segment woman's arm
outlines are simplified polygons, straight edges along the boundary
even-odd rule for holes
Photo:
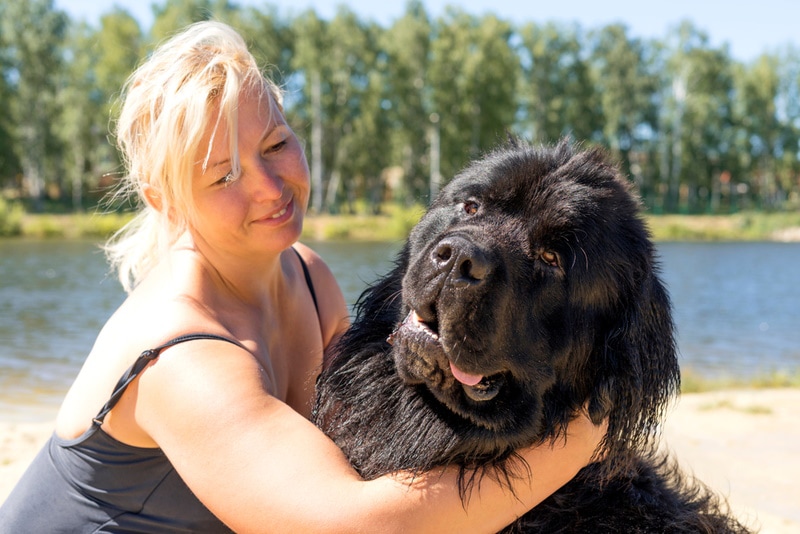
[[[595,451],[605,435],[607,424],[595,426],[583,413],[569,424],[567,439],[518,451],[530,468],[531,478],[516,478],[512,480],[513,492],[490,477],[484,478],[471,494],[464,507],[457,494],[456,470],[452,468],[443,469],[440,473],[431,472],[412,484],[414,489],[406,494],[405,511],[412,522],[405,527],[399,527],[399,531],[412,532],[476,532],[497,532],[536,506],[573,478],[577,472],[591,461]],[[398,474],[396,478],[401,479],[402,475]]]
[[[522,454],[531,466],[532,481],[514,481],[515,494],[486,478],[464,508],[458,494],[455,469],[446,469],[418,478],[411,486],[398,475],[367,482],[361,480],[338,448],[324,434],[288,406],[268,394],[265,374],[250,353],[233,345],[212,341],[197,341],[167,350],[138,380],[136,421],[160,446],[188,485],[210,510],[237,532],[277,531],[338,532],[425,532],[486,532],[498,530],[541,501],[573,477],[580,468],[587,464],[604,431],[580,417],[569,428],[570,438],[564,443],[527,450]]]

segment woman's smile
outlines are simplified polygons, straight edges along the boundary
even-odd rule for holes
[[[274,226],[282,224],[291,219],[294,213],[294,198],[291,198],[285,205],[277,210],[257,218],[254,222],[254,224],[260,224]]]

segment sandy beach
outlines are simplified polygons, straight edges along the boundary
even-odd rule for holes
[[[670,412],[664,430],[664,444],[674,452],[682,467],[727,498],[734,513],[746,524],[765,534],[800,534],[800,389],[772,389],[768,390],[737,390],[684,395]],[[0,414],[0,502],[4,501],[15,483],[52,431],[52,422],[32,423],[2,421]]]
[[[765,534],[800,534],[800,414],[800,389],[773,389],[769,390],[740,390],[684,395],[669,415],[664,430],[665,445],[673,451],[682,467],[727,498],[733,512],[747,525]]]

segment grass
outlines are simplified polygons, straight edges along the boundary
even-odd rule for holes
[[[709,378],[701,376],[690,369],[682,369],[681,393],[701,393],[730,390],[757,390],[783,388],[800,388],[800,368],[792,372],[782,371],[775,371],[744,378],[723,377]],[[771,414],[775,412],[771,407],[758,404],[739,405],[726,398],[722,398],[699,406],[700,411],[730,410],[748,415],[758,416]]]
[[[762,213],[749,212],[730,215],[710,215],[702,216],[680,215],[647,216],[647,222],[656,241],[745,241],[787,239],[800,239],[800,212]],[[396,241],[404,240],[424,211],[422,206],[404,207],[397,205],[386,205],[380,215],[368,214],[368,209],[362,208],[355,214],[329,215],[307,215],[302,239],[311,240]],[[0,231],[0,237],[18,236],[32,238],[106,238],[131,219],[131,214],[99,214],[89,213],[67,214],[39,214],[23,213],[20,209],[10,206],[0,206]]]
[[[0,236],[13,236],[20,235],[22,230],[22,220],[24,215],[24,211],[20,204],[9,202],[0,194]]]
[[[758,405],[738,406],[728,399],[724,399],[717,402],[705,404],[698,408],[702,411],[713,411],[715,410],[724,409],[736,411],[751,415],[769,415],[775,412],[774,410],[768,407]]]
[[[744,212],[731,215],[672,215],[650,216],[646,219],[656,241],[746,241],[775,239],[794,231],[800,233],[800,212],[781,212],[771,213]]]
[[[316,241],[327,240],[378,241],[403,241],[424,212],[424,208],[420,206],[404,207],[397,205],[386,205],[380,215],[369,215],[362,213],[343,215],[311,215],[307,216],[304,223],[303,238]]]
[[[79,213],[77,214],[26,214],[22,217],[20,235],[29,238],[64,238],[68,239],[81,238],[93,238],[104,239],[111,235],[125,224],[132,218],[132,214],[116,213],[103,214],[97,213]]]
[[[733,389],[762,389],[785,388],[800,388],[800,368],[792,371],[775,371],[761,374],[750,377],[731,377],[727,376],[711,378],[700,375],[690,369],[682,369],[681,393],[695,393]]]
[[[0,237],[21,237],[39,239],[70,239],[89,238],[106,239],[134,217],[132,213],[108,213],[42,214],[24,213],[18,206],[0,206]],[[387,204],[380,215],[365,214],[366,209],[356,214],[330,215],[308,215],[305,220],[302,238],[306,240],[398,241],[405,239],[424,211],[421,206],[405,207]]]

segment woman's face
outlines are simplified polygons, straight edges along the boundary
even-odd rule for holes
[[[198,216],[191,226],[196,237],[220,250],[232,252],[267,252],[278,253],[293,244],[300,236],[310,190],[308,167],[302,146],[270,97],[245,93],[240,98],[238,113],[238,152],[240,172],[234,173],[227,131],[228,125],[224,120],[210,126],[201,143],[193,178],[193,195]],[[205,170],[203,164],[209,143],[212,142]]]

